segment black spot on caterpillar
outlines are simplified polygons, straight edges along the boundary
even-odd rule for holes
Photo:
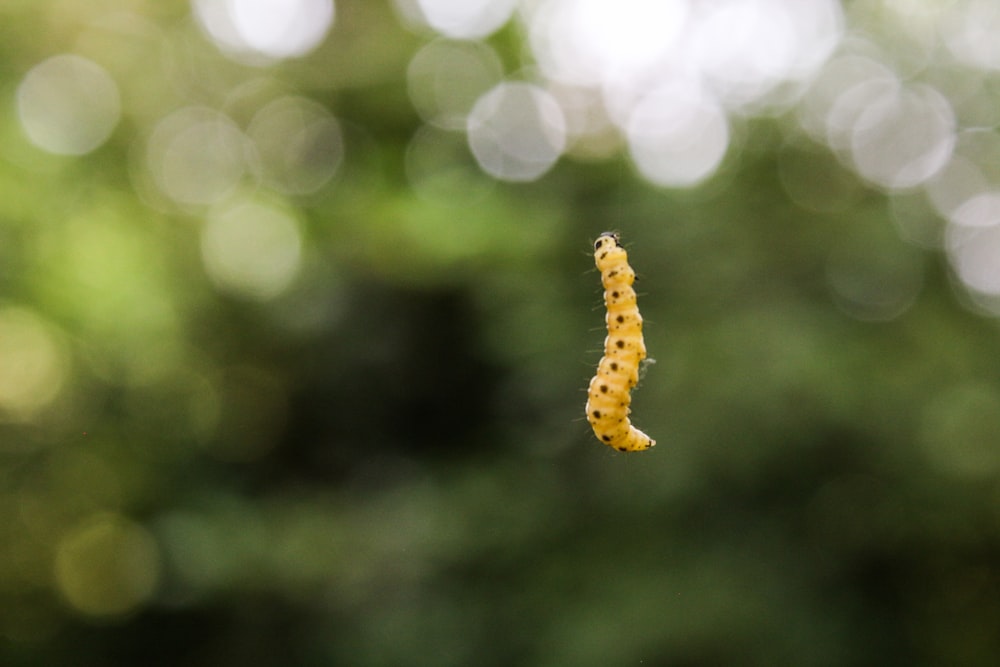
[[[602,276],[608,334],[605,340],[604,355],[589,386],[586,414],[595,434],[600,441],[622,452],[642,451],[655,445],[655,441],[632,425],[629,418],[631,397],[629,391],[637,384],[640,364],[647,356],[642,333],[642,318],[638,311],[636,294],[633,288],[635,273],[628,263],[626,250],[622,247],[617,233],[604,232],[594,241],[595,263]]]

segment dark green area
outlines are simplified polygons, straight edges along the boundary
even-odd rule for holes
[[[405,150],[421,123],[406,99],[405,66],[423,38],[404,32],[380,3],[342,2],[330,44],[303,61],[260,70],[227,62],[176,12],[132,2],[190,61],[163,84],[163,116],[188,103],[220,108],[232,88],[261,75],[324,104],[345,127],[345,160],[333,181],[314,196],[286,199],[301,223],[305,265],[291,288],[270,300],[253,300],[216,290],[203,268],[199,247],[202,211],[161,210],[141,200],[129,162],[149,127],[128,112],[135,81],[123,81],[126,115],[107,144],[83,158],[50,157],[25,143],[11,101],[24,70],[55,53],[85,49],[96,61],[119,53],[77,38],[87,26],[58,20],[57,3],[13,3],[0,17],[0,307],[42,321],[65,356],[60,393],[36,413],[0,417],[0,664],[11,667],[153,665],[455,666],[994,665],[1000,653],[1000,344],[995,322],[962,306],[942,252],[909,246],[893,227],[891,198],[862,184],[825,149],[800,143],[791,119],[746,122],[718,176],[696,190],[668,192],[643,183],[623,158],[594,163],[565,159],[533,185],[498,184],[469,167],[439,200],[419,196],[406,179]],[[603,314],[590,241],[606,228],[620,230],[635,270],[651,364],[633,398],[634,422],[659,443],[645,454],[621,455],[596,442],[584,418],[585,388],[602,349]],[[96,558],[122,559],[71,575],[113,592],[137,562],[152,571],[156,586],[121,613],[92,613],[74,603],[58,573],[69,542],[93,524],[149,541],[152,551],[117,542]],[[790,168],[826,202],[812,211],[796,204],[783,180]],[[491,41],[516,63],[523,36],[508,28]],[[912,304],[893,317],[879,316],[900,291],[913,291]]]

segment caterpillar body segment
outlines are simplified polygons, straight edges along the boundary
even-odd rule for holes
[[[640,363],[647,355],[642,333],[642,318],[638,310],[636,294],[633,288],[635,273],[628,263],[626,250],[621,246],[618,234],[605,231],[595,241],[595,263],[602,276],[608,335],[605,340],[604,355],[589,386],[586,412],[589,423],[600,441],[622,452],[642,451],[655,445],[655,441],[632,425],[630,419],[631,390],[638,382]]]

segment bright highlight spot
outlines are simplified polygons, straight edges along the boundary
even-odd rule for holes
[[[951,224],[946,231],[946,249],[952,266],[960,279],[968,288],[985,295],[1000,295],[1000,224],[983,227],[969,227]]]
[[[979,304],[994,314],[1000,314],[996,297],[1000,296],[1000,187],[1000,137],[992,130],[974,129],[959,133],[953,154],[949,162],[926,187],[926,194],[937,213],[946,220],[945,245],[949,260],[956,275]]]
[[[509,21],[518,0],[396,0],[403,15],[417,19],[442,35],[456,39],[480,39],[493,33]]]
[[[952,212],[951,220],[954,224],[966,226],[991,226],[1000,224],[1000,192],[991,191],[977,194],[966,200]]]
[[[563,114],[558,104],[550,94],[537,86],[525,83],[504,83],[494,88],[478,100],[469,116],[467,129],[470,146],[482,169],[498,179],[512,181],[534,181],[551,168],[561,155],[566,145],[566,126]]]
[[[666,64],[669,56],[675,51],[686,24],[689,10],[687,0],[620,0],[614,3],[603,0],[549,0],[544,2],[532,17],[531,42],[536,57],[545,74],[558,81],[581,85],[600,85],[613,82],[632,82]]]
[[[801,80],[812,76],[836,48],[842,36],[842,20],[839,5],[829,0],[730,0],[707,5],[695,23],[693,39],[698,66],[719,96],[731,106],[739,107],[756,103],[782,83]]]
[[[194,0],[194,10],[198,21],[221,50],[237,59],[254,64],[265,64],[273,60],[302,56],[313,50],[322,42],[334,22],[335,8],[332,0]]]
[[[862,176],[877,184],[890,189],[910,188],[926,182],[944,166],[950,157],[956,140],[954,115],[947,100],[933,88],[920,86],[878,91],[863,101],[864,110],[856,116],[851,138],[851,149],[855,165]]]
[[[76,55],[58,55],[42,62],[29,71],[22,81],[17,92],[18,113],[24,130],[30,141],[43,150],[62,155],[82,155],[94,150],[106,141],[120,119],[120,97],[116,83],[103,68],[91,61]]]
[[[277,296],[287,288],[299,271],[302,251],[302,241],[297,221],[287,209],[270,203],[247,200],[220,209],[210,214],[202,234],[201,244],[202,256],[206,271],[220,289],[241,296],[263,300]]]
[[[340,124],[323,106],[309,99],[289,96],[273,101],[256,113],[248,129],[248,135],[255,145],[265,182],[279,192],[302,195],[316,192],[332,178],[343,160],[344,148]]]
[[[56,583],[68,602],[80,612],[94,616],[103,616],[123,614],[137,609],[151,598],[158,583],[160,566],[159,553],[152,536],[141,526],[119,515],[102,513],[91,518],[62,538],[56,549],[55,570]]]
[[[66,354],[47,324],[29,310],[17,307],[0,308],[0,417],[10,416],[16,419],[30,418],[33,413],[49,404],[55,397],[65,382],[68,370]]]
[[[203,205],[215,203],[235,190],[246,169],[247,138],[234,123],[225,116],[213,110],[199,107],[189,107],[171,114],[157,125],[147,144],[147,164],[155,182],[164,195],[178,204]]]
[[[926,187],[927,193],[936,211],[951,223],[964,226],[980,227],[1000,224],[1000,137],[993,130],[967,130],[959,134],[953,156],[947,165]]]
[[[942,25],[942,31],[945,43],[956,59],[972,67],[990,70],[1000,70],[1000,41],[997,37],[1000,32],[1000,5],[994,0],[969,0],[952,5],[955,11],[949,13]]]
[[[615,126],[624,134],[638,171],[652,183],[666,187],[692,187],[714,175],[730,144],[728,110],[778,109],[794,103],[804,86],[826,62],[842,40],[844,22],[840,4],[833,0],[723,0],[706,4],[687,0],[539,0],[522,6],[533,52],[542,73],[571,100],[571,137],[583,145],[582,155],[617,143],[603,134]],[[613,123],[601,128],[602,117]]]
[[[803,100],[800,118],[805,129],[816,138],[824,141],[847,160],[863,178],[889,190],[902,190],[925,184],[943,169],[951,157],[956,141],[956,119],[950,104],[942,94],[930,86],[904,84],[890,69],[868,58],[846,56],[830,63],[813,84]]]
[[[640,173],[652,183],[667,187],[687,187],[695,185],[712,175],[723,159],[729,144],[729,131],[726,117],[720,106],[713,100],[690,89],[661,89],[646,96],[637,104],[629,120],[626,131],[631,155]]]
[[[864,103],[871,95],[870,90],[894,89],[899,86],[898,78],[884,65],[868,58],[849,55],[829,61],[807,90],[799,105],[799,120],[804,129],[816,140],[827,144],[836,151],[846,151],[850,145],[851,132],[856,118],[864,109]]]

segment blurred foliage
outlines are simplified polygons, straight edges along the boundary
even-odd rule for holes
[[[894,228],[892,211],[908,200],[868,188],[825,150],[802,141],[783,118],[734,121],[734,145],[716,178],[691,191],[658,190],[639,180],[625,160],[564,161],[535,184],[501,184],[477,172],[458,134],[424,129],[406,96],[406,63],[426,37],[405,31],[384,3],[341,0],[333,34],[310,56],[258,69],[225,60],[193,25],[184,2],[52,2],[4,2],[0,16],[0,349],[0,373],[9,373],[0,429],[0,665],[780,665],[992,665],[1000,654],[1000,343],[995,322],[962,306],[940,252],[908,244]],[[344,158],[332,182],[308,196],[249,195],[291,218],[301,234],[301,266],[289,288],[268,299],[224,289],[203,268],[204,208],[165,206],[151,197],[136,152],[156,120],[189,103],[226,110],[238,124],[260,105],[268,89],[310,96],[332,111],[343,129]],[[621,230],[636,271],[652,364],[634,398],[635,422],[660,443],[648,453],[624,456],[596,443],[583,418],[584,392],[603,339],[599,279],[592,267],[590,239],[608,228]],[[82,157],[49,156],[26,142],[12,102],[20,79],[36,62],[60,52],[80,53],[107,68],[121,87],[123,118],[105,146]],[[430,131],[429,140],[461,168],[433,173],[432,198],[406,178],[407,151],[415,134]],[[518,62],[521,37],[509,27],[491,40],[509,62]],[[900,290],[913,293],[905,308],[883,317]],[[16,372],[39,386],[9,389]]]

